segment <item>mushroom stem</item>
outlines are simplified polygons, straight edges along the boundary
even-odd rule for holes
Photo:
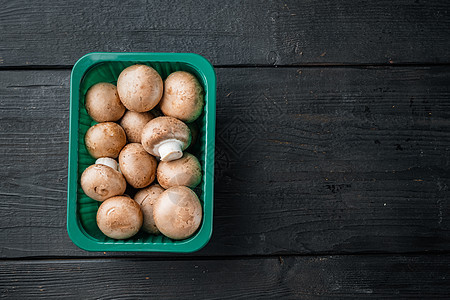
[[[117,161],[111,158],[107,157],[101,157],[103,158],[98,158],[95,162],[95,164],[101,164],[110,167],[115,170],[118,171],[118,165]]]
[[[163,141],[157,148],[157,152],[158,152],[161,159],[161,161],[170,161],[175,160],[181,158],[183,154],[182,149],[182,143],[179,141],[175,139],[168,139],[170,140]]]

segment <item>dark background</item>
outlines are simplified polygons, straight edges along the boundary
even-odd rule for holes
[[[130,1],[123,3],[116,1],[2,1],[0,5],[0,248],[0,297],[11,298],[173,298],[177,296],[183,299],[252,298],[401,298],[448,297],[450,290],[450,171],[450,1],[444,1],[205,1]],[[69,239],[66,230],[66,205],[70,71],[77,58],[94,51],[194,52],[204,56],[215,65],[218,81],[214,229],[211,241],[202,251],[187,255],[148,253],[97,253],[81,251]]]

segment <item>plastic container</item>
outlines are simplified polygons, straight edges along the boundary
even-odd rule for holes
[[[213,67],[206,59],[199,55],[188,53],[90,53],[79,59],[73,68],[71,76],[70,93],[70,120],[68,178],[67,230],[70,237],[75,244],[81,248],[90,251],[140,251],[163,252],[192,252],[200,249],[208,242],[212,233],[215,131],[216,79]],[[82,172],[96,160],[88,154],[84,144],[84,136],[88,128],[95,123],[87,113],[84,104],[84,96],[89,87],[99,82],[108,82],[116,84],[117,78],[122,70],[133,64],[146,64],[158,71],[163,80],[172,72],[182,70],[187,71],[195,75],[204,88],[205,94],[205,108],[200,118],[196,121],[199,126],[199,135],[196,143],[190,152],[197,156],[202,166],[202,180],[200,184],[195,190],[203,206],[203,220],[200,228],[193,236],[187,239],[178,241],[160,235],[156,236],[141,232],[128,240],[116,240],[106,237],[98,228],[96,222],[96,213],[100,203],[87,197],[82,190],[79,182]]]

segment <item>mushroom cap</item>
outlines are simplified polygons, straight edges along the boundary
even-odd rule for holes
[[[155,201],[164,190],[159,184],[154,184],[146,188],[139,190],[136,194],[134,199],[140,206],[143,213],[144,220],[143,222],[142,229],[147,232],[151,234],[157,234],[160,232],[156,226],[153,216],[153,209]]]
[[[89,88],[86,94],[85,99],[85,107],[89,115],[97,122],[116,121],[120,119],[125,112],[125,108],[120,100],[118,95],[116,86],[110,83],[102,82],[96,84]]]
[[[126,143],[126,136],[124,131],[121,126],[113,122],[106,122],[102,123],[99,123],[89,128],[86,133],[85,138],[85,144],[87,149],[91,156],[95,158],[106,157],[116,158]]]
[[[119,155],[119,165],[120,169],[126,180],[130,185],[136,188],[142,188],[147,186],[154,181],[156,173],[157,163],[156,159],[145,151],[141,144],[137,143],[130,143],[125,146],[122,150]]]
[[[162,79],[157,71],[150,67],[145,65],[133,65],[123,70],[120,74],[117,81],[117,88],[120,99],[124,106],[129,110],[140,112],[148,111],[155,107],[159,102],[163,93],[163,83]]]
[[[108,237],[116,239],[125,239],[133,236],[139,231],[143,223],[143,215],[139,205],[134,200],[127,196],[117,196],[108,199],[101,204],[97,212],[96,218],[99,229]]]
[[[119,123],[124,130],[126,134],[127,139],[129,143],[140,143],[141,141],[142,130],[147,123],[155,117],[151,112],[142,112],[126,111]]]
[[[160,232],[166,236],[173,239],[184,239],[190,237],[200,226],[202,219],[202,207],[196,194],[189,188],[182,186],[175,187],[172,187],[163,192],[156,201],[153,208],[153,214],[155,223]]]
[[[163,161],[165,157],[161,155],[160,150],[161,145],[168,141],[172,142],[176,141],[179,145],[181,154],[177,158],[181,157],[182,153],[181,151],[185,150],[189,146],[191,139],[191,135],[188,126],[176,118],[164,116],[165,117],[157,117],[146,124],[142,131],[141,143],[147,152],[155,156],[161,157]]]
[[[164,93],[160,103],[160,108],[165,115],[174,117],[186,122],[191,122],[197,119],[201,114],[204,104],[204,93],[201,85],[195,76],[190,73],[183,71],[176,71],[178,72],[171,73],[164,82]]]
[[[161,161],[158,166],[157,171],[157,179],[159,183],[162,187],[166,189],[175,186],[186,186],[192,188],[196,187],[200,183],[202,175],[200,163],[196,157],[190,153],[184,152],[182,158],[176,160],[170,161]]]
[[[83,190],[86,195],[91,198],[98,201],[103,201],[109,198],[114,196],[121,195],[125,192],[126,188],[126,182],[124,177],[119,172],[108,166],[101,164],[94,164],[85,169],[81,176],[80,183]]]

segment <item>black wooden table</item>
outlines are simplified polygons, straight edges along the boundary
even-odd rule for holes
[[[346,297],[399,298],[450,297],[450,1],[311,1],[172,1],[168,3],[156,1],[103,2],[79,1],[0,1],[0,278],[0,297],[25,299],[33,297],[53,298],[202,298],[342,298]],[[218,80],[214,231],[210,243],[201,251],[187,255],[140,253],[93,253],[80,250],[69,239],[66,230],[66,205],[70,71],[75,61],[83,55],[94,51],[196,52],[208,58],[215,66]]]

